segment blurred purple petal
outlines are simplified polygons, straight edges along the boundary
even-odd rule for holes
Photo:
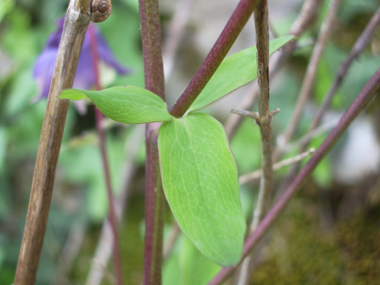
[[[33,73],[33,77],[37,80],[39,88],[40,98],[47,98],[49,93],[50,85],[57,55],[57,49],[45,48],[45,49],[40,56],[37,61],[35,65]]]
[[[39,88],[39,98],[47,98],[49,91],[53,72],[63,28],[64,18],[62,18],[57,21],[57,29],[49,38],[45,48],[40,55],[35,64],[33,73],[33,77],[37,80]],[[95,84],[95,78],[94,67],[95,67],[91,50],[91,42],[89,33],[87,32],[85,36],[79,60],[73,88],[84,89],[91,89]],[[124,75],[130,73],[130,70],[118,63],[114,57],[110,49],[104,39],[101,35],[99,29],[95,26],[94,26],[96,33],[98,48],[99,58],[108,65],[116,70],[118,74]],[[91,22],[90,25],[94,25]]]
[[[96,29],[96,34],[98,47],[99,57],[107,64],[114,68],[120,74],[125,75],[131,73],[131,70],[126,68],[118,63],[113,56],[108,45],[106,42],[98,29]]]
[[[73,88],[81,89],[85,89],[87,90],[92,88],[95,84],[94,64],[91,51],[84,52],[85,50],[86,49],[82,49],[78,63],[77,70],[73,86]]]

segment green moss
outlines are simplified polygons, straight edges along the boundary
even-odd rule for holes
[[[255,270],[250,284],[279,284],[284,285],[293,284],[379,284],[380,276],[380,240],[379,219],[380,209],[367,215],[362,213],[347,221],[341,221],[330,231],[322,231],[320,227],[319,214],[319,206],[312,197],[302,197],[294,200],[276,226],[272,234],[269,246],[262,251],[263,262]]]

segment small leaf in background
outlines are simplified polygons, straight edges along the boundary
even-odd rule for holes
[[[254,80],[257,76],[256,47],[252,47],[234,54],[225,58],[215,73],[189,109],[189,112],[193,112],[203,108],[220,99],[226,95]],[[270,41],[270,55],[288,42],[294,38],[294,36],[287,35]]]
[[[206,285],[222,268],[221,266],[215,263],[201,254],[197,248],[186,238],[184,238],[180,261],[182,275],[183,285],[195,285],[193,284],[202,285]]]
[[[68,89],[63,91],[59,97],[62,99],[81,100],[87,97],[92,100],[102,113],[108,117],[114,120],[122,123],[133,124],[156,122],[163,122],[171,120],[173,118],[167,111],[166,104],[160,97],[145,89],[133,86],[129,86],[125,87],[114,87],[98,91],[91,91],[76,89]]]
[[[205,255],[212,260],[224,266],[229,266],[237,263],[241,257],[246,225],[240,202],[238,180],[236,164],[230,149],[225,132],[221,124],[213,118],[203,113],[198,113],[163,123],[160,128],[158,142],[162,178],[165,195],[173,213],[181,229],[194,245]]]

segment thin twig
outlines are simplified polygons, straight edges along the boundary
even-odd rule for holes
[[[164,252],[163,257],[164,255],[164,261],[167,260],[167,259],[172,251],[174,246],[175,245],[177,240],[180,235],[181,231],[179,227],[177,222],[174,219],[172,226],[171,225],[171,230],[167,239],[165,242],[164,247]]]
[[[306,0],[302,7],[299,17],[296,19],[288,33],[289,34],[298,37],[312,24],[317,14],[319,6],[322,2],[322,0]],[[284,62],[289,58],[296,46],[296,42],[295,40],[286,44],[279,52],[274,54],[271,58],[269,70],[270,70],[270,76],[273,77],[278,71]],[[239,104],[237,109],[251,110],[256,101],[258,91],[257,82],[255,81],[252,86],[252,88]],[[228,138],[231,139],[234,135],[242,122],[243,118],[239,116],[230,116],[230,117],[225,124],[225,128]]]
[[[283,160],[274,164],[273,165],[273,171],[277,170],[281,168],[297,162],[315,152],[315,148],[312,148],[307,151],[299,154],[293,157],[286,159]],[[239,177],[239,184],[242,185],[251,181],[256,180],[262,177],[263,173],[263,171],[261,170],[257,170]]]
[[[214,45],[199,69],[183,93],[169,112],[175,117],[182,117],[209,81],[223,60],[243,28],[248,20],[259,0],[241,0],[226,25],[221,34]]]
[[[62,248],[57,267],[57,272],[54,284],[61,285],[66,284],[70,274],[72,267],[77,256],[79,252],[85,236],[85,230],[86,232],[85,225],[82,223],[78,222],[71,226],[65,245]]]
[[[306,72],[294,111],[289,123],[283,135],[285,141],[288,142],[294,134],[297,127],[306,103],[309,97],[314,83],[319,62],[327,42],[332,32],[335,21],[336,16],[341,0],[331,0],[330,7],[328,11],[326,18],[321,27],[321,29],[306,71]],[[275,154],[275,162],[279,157],[280,155],[278,151],[276,156]]]
[[[94,266],[98,267],[98,269],[102,271],[102,274],[107,280],[109,282],[112,284],[116,284],[117,280],[116,279],[112,274],[110,271],[108,271],[106,267],[102,267],[104,266],[96,260],[93,260],[92,263]]]
[[[337,125],[330,133],[326,139],[318,149],[313,156],[298,174],[280,198],[275,204],[253,233],[248,238],[245,243],[243,251],[243,258],[248,255],[277,219],[283,211],[292,198],[297,192],[308,177],[333,146],[350,124],[366,106],[377,93],[380,89],[380,68],[367,83],[363,89],[339,121]],[[215,285],[220,284],[231,275],[239,264],[238,265],[222,269],[217,276],[213,278],[209,285]]]
[[[335,77],[334,81],[327,94],[324,98],[325,98],[317,112],[316,116],[315,116],[311,125],[310,130],[311,130],[318,126],[324,114],[328,108],[335,93],[340,86],[350,67],[354,60],[355,60],[368,44],[372,38],[376,28],[380,23],[380,6],[372,17],[370,21],[361,35],[356,41],[347,58],[341,65],[336,77]]]
[[[338,120],[332,120],[308,132],[302,137],[298,140],[297,141],[286,144],[278,139],[277,141],[277,145],[286,152],[287,152],[294,149],[300,149],[300,147],[304,145],[306,142],[310,142],[313,138],[317,137],[331,130],[336,124]]]
[[[138,149],[142,141],[144,132],[142,126],[138,126],[129,134],[129,138],[125,144],[125,148],[124,152],[126,156],[124,160],[124,164],[121,171],[123,179],[122,184],[118,193],[121,193],[117,199],[115,204],[117,221],[122,222],[122,217],[125,217],[124,212],[126,211],[127,201],[129,196],[131,180],[136,170],[136,158],[138,151]],[[112,251],[112,240],[113,238],[108,218],[103,223],[103,224],[93,259],[106,268]],[[101,284],[103,277],[103,271],[93,264],[91,265],[85,284],[90,285],[97,285]]]
[[[118,238],[117,224],[118,224],[116,216],[115,203],[112,189],[108,158],[105,145],[105,134],[104,130],[102,126],[102,121],[104,117],[100,110],[96,108],[95,113],[95,119],[99,140],[99,147],[100,149],[103,167],[106,184],[106,188],[108,199],[109,209],[109,213],[108,217],[110,222],[111,227],[113,236],[113,250],[114,264],[116,276],[117,285],[123,285],[122,274],[122,265],[120,248]],[[100,83],[99,72],[99,61],[95,31],[93,24],[90,24],[88,28],[90,37],[91,45],[91,50],[94,64],[94,68],[95,86],[98,91],[103,89]]]
[[[347,73],[350,67],[353,62],[359,55],[364,49],[372,38],[376,28],[380,23],[380,6],[372,17],[370,21],[361,35],[357,40],[354,45],[345,61],[341,65],[337,74],[332,84],[321,105],[317,111],[309,128],[308,133],[312,132],[320,123],[323,116],[329,107],[332,99]],[[298,163],[295,163],[290,171],[288,176],[282,184],[287,183],[296,173],[299,167]],[[310,142],[311,138],[310,138],[303,141],[300,147],[301,152],[307,149]],[[280,191],[285,187],[280,187]]]
[[[49,94],[47,107],[42,129],[33,178],[32,187],[24,232],[15,278],[14,284],[18,285],[35,284],[37,271],[47,223],[51,200],[57,162],[60,150],[69,101],[58,99],[59,95],[63,89],[72,87],[83,41],[87,27],[90,21],[90,10],[81,11],[80,8],[81,3],[88,7],[89,1],[71,0],[67,11],[61,41],[60,43]]]
[[[183,36],[184,31],[189,19],[192,4],[193,0],[180,0],[176,6],[173,18],[168,28],[167,37],[164,43],[163,52],[163,56],[165,77],[166,81],[167,81],[173,71],[175,55],[179,45],[180,41]]]

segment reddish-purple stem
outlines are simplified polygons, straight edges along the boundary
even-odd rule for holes
[[[164,216],[165,200],[161,183],[157,143],[159,123],[152,123],[146,126],[146,184],[145,203],[146,207],[145,212],[145,244],[144,267],[144,285],[157,285],[161,284],[162,274],[163,250],[163,238]]]
[[[120,249],[118,240],[117,227],[117,220],[116,215],[115,204],[112,189],[111,182],[108,159],[105,146],[105,134],[102,126],[102,122],[104,115],[96,107],[95,112],[96,126],[98,134],[99,140],[99,145],[101,153],[102,160],[105,178],[109,205],[109,219],[113,236],[113,253],[117,284],[119,285],[123,285],[122,276],[122,267],[121,262]],[[95,32],[95,28],[91,22],[88,28],[91,44],[91,50],[94,64],[94,68],[95,86],[97,90],[102,90],[99,77],[99,58],[98,54],[96,37]]]
[[[204,88],[215,72],[230,49],[251,15],[259,0],[241,0],[226,25],[218,39],[207,56],[205,60],[185,90],[169,112],[175,117],[182,117]]]
[[[144,269],[144,284],[149,285],[157,285],[161,284],[163,252],[164,200],[164,196],[160,176],[157,140],[160,123],[152,123],[146,125],[146,180],[145,191],[146,195],[145,224],[145,238]],[[161,46],[162,46],[160,18],[158,0],[139,0],[139,4],[141,28],[143,57],[144,61],[145,88],[150,91],[156,94],[165,100],[164,77]]]
[[[380,90],[380,68],[371,78],[339,121],[336,127],[331,132],[313,156],[288,187],[284,193],[272,208],[253,233],[248,238],[245,243],[243,251],[243,259],[248,255],[280,215],[283,211],[291,199],[297,192],[304,182],[327,153],[347,128],[349,125],[365,107],[373,97]],[[225,280],[233,273],[237,266],[232,267],[227,267],[221,270],[217,276],[208,285],[215,285],[220,284]]]

